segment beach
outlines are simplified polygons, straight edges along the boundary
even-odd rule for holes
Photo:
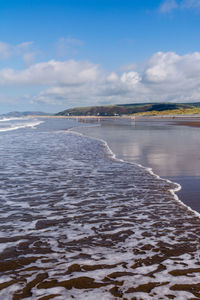
[[[200,299],[200,51],[199,39],[200,17],[200,0],[160,0],[156,1],[88,0],[9,0],[0,2],[1,19],[0,62],[0,264],[0,300],[195,300]]]
[[[198,149],[200,147],[199,128],[198,129],[199,120],[199,116],[178,116],[180,117],[170,116],[164,117],[137,117],[134,122],[127,119],[123,119],[110,120],[102,119],[100,126],[95,127],[91,130],[87,126],[87,122],[85,128],[79,128],[78,131],[84,134],[106,140],[117,157],[129,162],[140,164],[148,168],[152,168],[154,172],[163,178],[179,183],[182,187],[178,194],[182,201],[196,211],[200,212],[200,203],[199,199],[200,189],[200,168],[199,163],[200,157]]]
[[[0,175],[2,204],[1,209],[0,264],[0,299],[107,299],[200,299],[200,284],[199,280],[200,260],[199,238],[200,234],[200,220],[198,212],[188,208],[176,195],[181,185],[160,176],[147,165],[131,161],[131,153],[137,154],[129,136],[135,125],[128,124],[124,120],[119,124],[85,124],[72,120],[50,118],[33,128],[27,127],[12,131],[2,132],[0,136],[1,171]],[[152,139],[165,130],[157,123],[150,126],[148,133]],[[140,123],[137,137],[147,130],[146,125]],[[125,149],[123,137],[129,137],[129,148],[126,140]],[[148,147],[150,154],[156,149]],[[172,128],[168,137],[173,138]],[[118,139],[113,134],[116,130]],[[80,128],[84,125],[91,127]],[[174,131],[174,138],[178,136]],[[88,133],[94,137],[88,137]]]

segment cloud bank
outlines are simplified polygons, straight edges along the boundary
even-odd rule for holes
[[[96,105],[118,103],[151,102],[160,102],[164,101],[183,102],[200,101],[200,52],[191,53],[181,56],[174,52],[157,52],[147,62],[143,69],[138,71],[136,65],[130,65],[125,71],[113,72],[109,73],[98,65],[87,61],[77,61],[73,60],[63,61],[52,60],[45,62],[34,64],[21,70],[16,70],[9,68],[0,70],[0,87],[5,89],[16,88],[35,88],[40,91],[27,97],[27,101],[34,103],[45,103],[51,105],[60,105],[68,107],[90,105]]]

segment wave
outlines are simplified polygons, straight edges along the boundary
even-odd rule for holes
[[[2,117],[1,119],[0,117],[0,122],[4,122],[16,120],[26,120],[31,118],[28,117]]]
[[[28,127],[30,127],[34,129],[35,127],[44,122],[45,121],[34,121],[32,122],[27,123],[15,124],[8,124],[11,125],[7,127],[5,126],[6,127],[1,127],[0,130],[0,132],[3,132],[16,130]]]

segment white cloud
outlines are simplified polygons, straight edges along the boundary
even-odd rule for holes
[[[174,52],[158,52],[153,55],[142,69],[139,66],[137,71],[135,65],[131,65],[133,70],[129,68],[125,71],[114,72],[108,73],[97,65],[90,62],[70,60],[61,62],[53,60],[45,62],[34,64],[20,71],[16,71],[12,69],[4,69],[0,70],[0,85],[11,90],[15,87],[22,88],[28,92],[31,86],[32,94],[26,100],[35,103],[45,103],[51,105],[63,105],[67,107],[76,106],[108,104],[114,103],[157,102],[168,101],[181,102],[200,101],[200,52],[191,53],[181,56]]]
[[[158,52],[150,58],[143,70],[139,73],[135,71],[126,72],[122,74],[119,80],[104,86],[104,95],[108,94],[110,96],[116,94],[117,100],[115,103],[120,103],[133,102],[151,102],[172,101],[177,102],[196,101],[200,101],[200,52],[197,52],[184,55],[179,55],[173,52]]]
[[[172,101],[181,102],[200,101],[200,54],[199,52],[188,54],[181,56],[173,52],[163,53],[164,52],[159,52],[152,57],[149,61],[147,66],[144,72],[143,79],[143,83],[149,90],[149,95],[157,101]]]
[[[133,86],[140,82],[141,80],[140,75],[136,72],[133,71],[129,72],[124,72],[121,77],[121,81],[126,84]]]
[[[15,71],[12,69],[4,69],[0,70],[0,85],[22,85],[20,86],[29,85],[78,85],[83,84],[88,81],[93,81],[97,80],[98,74],[100,73],[98,65],[95,65],[88,62],[79,62],[72,60],[62,62],[51,60],[52,61],[34,64],[27,68],[23,70],[19,71]]]
[[[144,75],[145,75],[145,79],[150,82],[155,82],[159,83],[165,81],[172,81],[178,76],[177,71],[176,65],[180,59],[180,58],[176,53],[170,52],[166,53],[160,52],[158,52],[149,60],[147,68]]]
[[[107,77],[107,81],[113,83],[111,82],[116,82],[119,78],[117,74],[114,72],[110,73]]]
[[[169,52],[165,53],[161,52],[158,52],[150,59],[144,74],[146,81],[159,84],[161,83],[175,85],[184,83],[185,84],[194,83],[195,80],[200,81],[200,53],[198,52],[193,53],[181,56],[180,56],[173,52]]]

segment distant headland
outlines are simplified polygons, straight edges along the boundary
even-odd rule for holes
[[[124,104],[110,105],[102,106],[98,106],[80,107],[67,109],[56,114],[56,116],[100,116],[98,117],[105,116],[114,116],[135,115],[145,116],[180,115],[191,115],[200,114],[200,102],[193,103],[144,103]]]

